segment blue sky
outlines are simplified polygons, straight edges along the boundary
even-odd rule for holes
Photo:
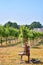
[[[0,0],[0,24],[4,24],[8,21],[17,22],[19,24],[30,24],[34,21],[39,21],[42,25],[43,23],[43,0]]]

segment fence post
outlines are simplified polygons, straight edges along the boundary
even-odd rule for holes
[[[6,46],[7,44],[7,36],[6,38]]]
[[[1,47],[2,45],[2,36],[1,38]]]

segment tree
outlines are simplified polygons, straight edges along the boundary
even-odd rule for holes
[[[4,23],[4,27],[11,27],[12,26],[12,22],[10,21],[8,21],[5,25]]]
[[[31,29],[36,28],[42,28],[42,24],[41,26],[40,22],[32,22],[34,23],[30,24],[29,28]]]
[[[18,30],[19,26],[19,24],[18,26],[16,22],[12,23],[13,22],[9,21],[3,26],[6,27],[10,27],[17,28]]]
[[[15,21],[12,25],[13,28],[17,28],[18,30],[19,27]]]

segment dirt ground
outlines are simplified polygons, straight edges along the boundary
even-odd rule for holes
[[[37,64],[36,62],[35,64],[31,62],[29,63],[24,62],[27,61],[28,57],[27,56],[23,56],[23,61],[20,60],[20,55],[19,57],[18,53],[23,50],[21,46],[22,45],[15,45],[17,46],[4,47],[0,47],[0,65],[43,65],[43,45],[41,45],[37,47],[33,48],[30,48],[30,60],[33,58],[40,60],[40,63]]]

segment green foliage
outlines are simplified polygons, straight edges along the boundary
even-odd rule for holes
[[[35,22],[37,21],[34,22],[29,25],[23,25],[26,27],[30,29],[37,28],[42,28],[43,26],[39,23],[41,22]],[[9,21],[3,26],[6,27],[11,27],[19,29],[21,26],[16,23],[17,22],[11,23],[13,22]]]
[[[6,27],[0,26],[0,37],[9,37],[10,36],[19,37],[19,30],[12,27]]]
[[[28,35],[29,29],[28,28],[24,26],[22,29],[23,38],[28,39]]]
[[[0,36],[3,36],[4,34],[4,27],[2,26],[0,26]]]
[[[40,22],[32,22],[34,23],[30,24],[29,28],[31,29],[36,28],[42,28],[42,24],[41,26]]]
[[[10,21],[9,21],[3,26],[6,27],[10,27],[17,28],[18,30],[19,27],[16,22],[14,23],[13,23]]]
[[[6,27],[11,27],[12,26],[12,22],[10,21],[9,21],[3,26]]]
[[[39,37],[39,38],[43,37],[43,33],[39,32],[36,32],[32,30],[28,30],[30,29],[25,26],[21,26],[20,29],[16,29],[12,27],[8,27],[0,26],[0,37],[7,37],[12,36],[18,38],[18,37],[23,38],[28,40],[29,39],[34,39]]]

